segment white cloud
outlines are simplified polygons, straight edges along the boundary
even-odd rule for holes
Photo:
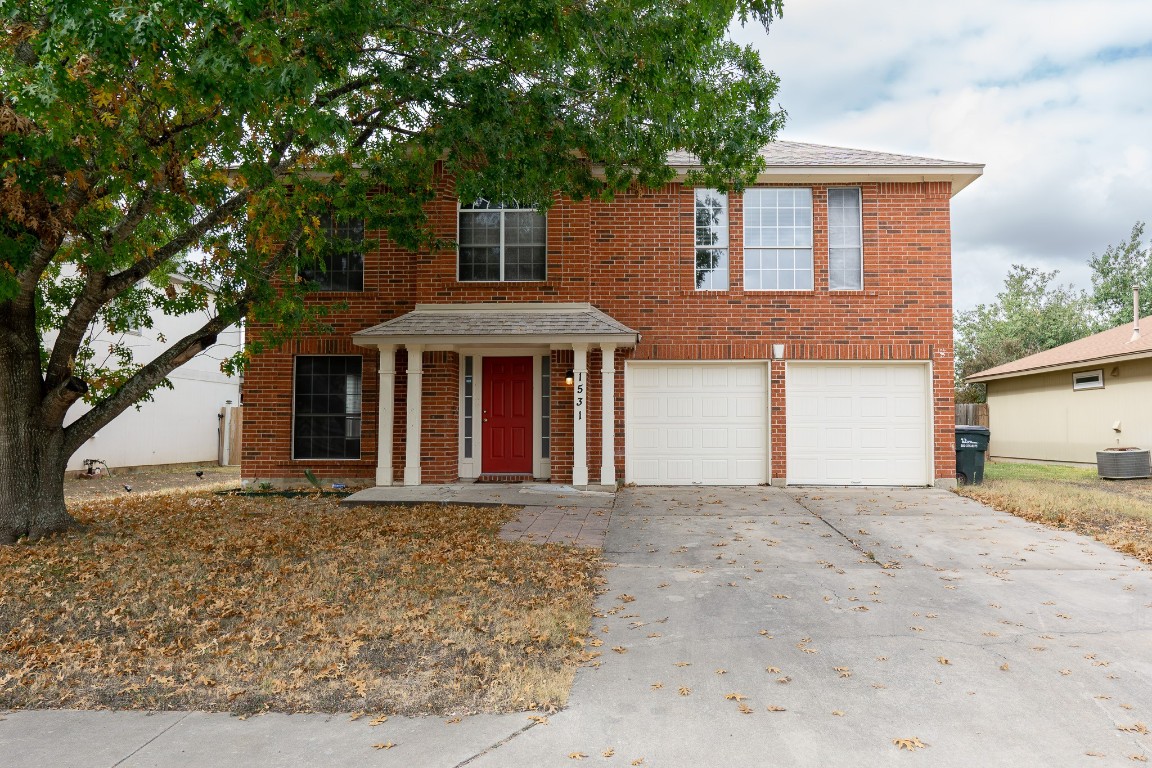
[[[986,163],[986,175],[953,200],[955,303],[960,309],[993,299],[1011,263],[1061,270],[1063,280],[1088,286],[1088,256],[1125,237],[1135,220],[1152,219],[1152,15],[1152,4],[1144,0],[1100,0],[1088,6],[1063,0],[974,0],[962,4],[899,0],[866,4],[847,0],[793,0],[767,37],[750,27],[735,33],[738,40],[755,44],[782,82],[779,100],[790,116],[782,138]]]

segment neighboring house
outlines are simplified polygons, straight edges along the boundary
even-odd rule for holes
[[[313,301],[344,304],[331,318],[332,335],[301,338],[253,359],[245,379],[244,481],[301,481],[307,468],[320,477],[390,485],[532,478],[575,484],[813,484],[948,485],[954,483],[950,198],[982,174],[982,165],[788,142],[776,142],[762,151],[768,167],[745,193],[728,195],[675,182],[603,201],[560,198],[546,214],[496,202],[457,201],[450,178],[440,178],[438,197],[427,207],[435,234],[459,244],[459,249],[412,253],[369,231],[362,259],[333,253]],[[693,157],[670,157],[679,179],[696,165]]]
[[[986,384],[990,423],[989,457],[996,460],[1096,465],[1096,451],[1118,447],[1152,447],[1152,334],[1139,335],[1135,328],[1152,329],[1152,317],[1131,323],[969,376],[967,382]]]
[[[220,371],[220,361],[242,348],[242,329],[231,326],[219,335],[217,343],[175,370],[168,377],[174,388],[155,390],[152,401],[127,409],[85,443],[69,460],[68,470],[82,470],[84,459],[98,459],[108,463],[112,470],[156,465],[213,462],[219,458],[220,411],[229,403],[239,406],[239,377],[226,375]],[[153,327],[113,335],[106,330],[95,339],[96,361],[101,360],[113,342],[132,346],[137,363],[146,363],[161,353],[167,346],[204,324],[205,316],[196,313],[182,316],[155,315]],[[80,417],[88,408],[79,402],[69,415],[70,422]]]

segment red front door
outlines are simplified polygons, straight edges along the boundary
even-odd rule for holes
[[[533,473],[532,404],[532,374],[533,362],[531,357],[484,357],[482,369],[482,472],[486,474],[529,474]]]

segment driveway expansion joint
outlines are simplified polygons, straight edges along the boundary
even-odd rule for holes
[[[182,722],[189,716],[190,712],[185,712],[176,720],[162,729],[152,737],[128,754],[110,766],[110,768],[116,768],[124,763]]]
[[[529,730],[540,723],[531,720],[529,723],[500,740],[462,761],[456,764],[453,768],[462,768],[487,755],[493,752]]]

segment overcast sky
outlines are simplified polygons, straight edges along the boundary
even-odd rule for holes
[[[917,0],[785,0],[784,15],[766,36],[758,26],[736,31],[738,41],[755,43],[768,67],[782,78],[778,101],[789,113],[782,139],[897,152],[986,164],[984,176],[953,198],[954,302],[958,310],[993,300],[1011,263],[1060,270],[1060,281],[1090,287],[1089,256],[1126,237],[1136,220],[1152,221],[1152,0],[968,0],[954,3]]]

